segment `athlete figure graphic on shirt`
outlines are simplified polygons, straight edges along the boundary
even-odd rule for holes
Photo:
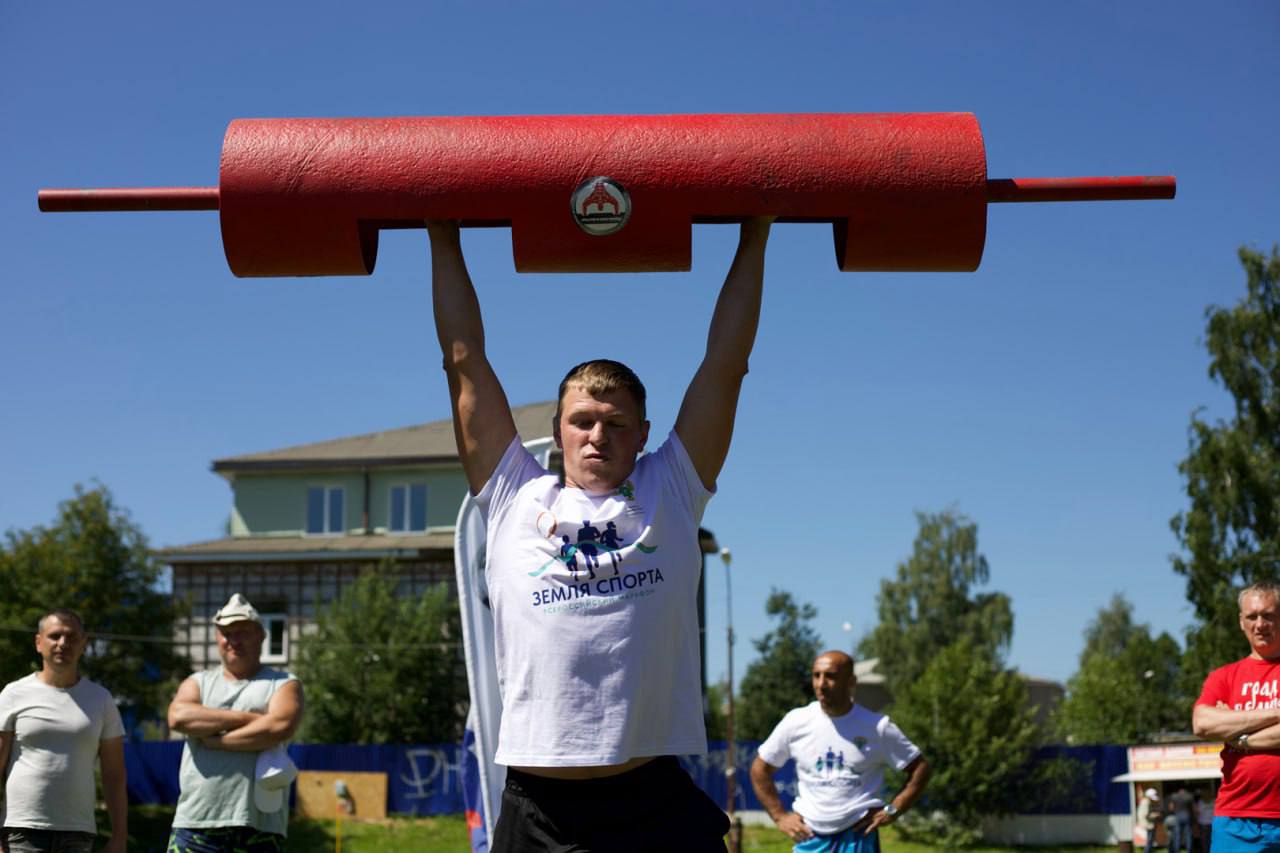
[[[577,550],[584,555],[584,561],[591,572],[590,578],[595,578],[594,568],[599,568],[598,551],[595,543],[600,540],[600,531],[591,524],[589,520],[584,520],[582,528],[577,533]]]
[[[579,570],[576,555],[578,548],[572,544],[568,535],[562,535],[562,541],[563,543],[560,549],[560,559],[570,568],[572,580],[576,582]],[[589,579],[595,579],[595,574],[593,569],[590,573]]]
[[[604,532],[601,537],[602,543],[606,549],[614,569],[615,576],[619,573],[619,568],[622,558],[618,553],[624,541],[618,538],[618,533],[615,522],[608,521]]]

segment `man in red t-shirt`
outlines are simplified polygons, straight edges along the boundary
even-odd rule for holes
[[[1212,834],[1212,853],[1234,853],[1240,851],[1280,851],[1280,584],[1258,583],[1244,589],[1239,596],[1239,624],[1252,649],[1248,657],[1213,671],[1207,678],[1192,714],[1193,731],[1201,738],[1223,741],[1223,782],[1217,798]]]

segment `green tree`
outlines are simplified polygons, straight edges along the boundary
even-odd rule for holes
[[[735,705],[735,737],[746,740],[766,738],[783,715],[792,709],[812,702],[811,671],[813,660],[821,650],[821,639],[811,625],[818,612],[811,604],[797,604],[789,592],[773,589],[766,602],[766,613],[776,620],[776,626],[762,637],[753,641],[758,657],[747,669],[739,688],[739,700]]]
[[[326,743],[430,743],[458,741],[461,737],[468,697],[457,600],[445,583],[414,597],[398,597],[395,583],[387,577],[387,563],[363,575],[318,615],[314,631],[303,635],[295,671],[305,686],[308,703],[299,740]]]
[[[913,821],[904,821],[902,828],[910,835],[913,828],[934,836],[930,842],[946,848],[974,842],[982,817],[1010,813],[1017,805],[1017,784],[1040,737],[1024,683],[1015,672],[1005,669],[991,645],[962,638],[938,651],[917,679],[904,684],[895,697],[892,719],[921,750],[934,769],[926,796],[927,805]],[[924,816],[930,809],[945,812],[941,838],[939,826]]]
[[[858,646],[861,656],[879,658],[879,668],[894,693],[917,680],[940,651],[957,640],[967,640],[998,658],[1008,648],[1013,632],[1013,616],[1009,598],[1001,592],[974,593],[974,587],[988,582],[989,568],[985,557],[978,551],[977,525],[961,515],[948,511],[936,514],[916,513],[919,527],[910,558],[897,567],[896,580],[882,580],[877,600],[878,625]]]
[[[1133,605],[1118,593],[1085,629],[1085,646],[1080,656],[1078,670],[1067,683],[1067,696],[1056,714],[1057,731],[1071,743],[1083,744],[1123,744],[1149,741],[1151,732],[1167,730],[1185,731],[1189,726],[1187,703],[1173,700],[1180,686],[1181,648],[1167,632],[1153,638],[1147,624],[1135,624],[1132,619]]]
[[[725,740],[727,733],[726,722],[727,718],[727,684],[725,680],[707,685],[704,701],[705,705],[704,720],[708,740]],[[735,732],[735,737],[742,736]]]
[[[91,639],[81,664],[82,672],[111,691],[125,711],[134,711],[143,717],[163,712],[179,679],[189,672],[189,662],[173,649],[173,627],[180,610],[168,595],[157,589],[163,566],[153,557],[146,536],[103,485],[87,489],[76,485],[73,497],[59,505],[56,520],[48,527],[6,531],[0,551],[0,626],[0,680],[8,682],[40,668],[33,642],[38,617],[52,608],[70,608],[81,615]]]
[[[1187,599],[1194,606],[1197,623],[1189,633],[1184,668],[1184,683],[1187,693],[1197,689],[1208,671],[1248,652],[1237,627],[1236,589],[1245,584],[1280,576],[1280,254],[1274,246],[1269,256],[1242,247],[1238,253],[1248,281],[1246,297],[1232,308],[1208,308],[1205,345],[1210,355],[1209,376],[1228,390],[1234,401],[1233,417],[1210,424],[1194,413],[1190,424],[1188,456],[1179,464],[1190,506],[1170,521],[1184,552],[1173,558],[1173,569],[1186,578]]]

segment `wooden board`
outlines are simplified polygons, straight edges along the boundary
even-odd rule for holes
[[[351,797],[345,800],[342,817],[358,819],[381,819],[386,817],[387,793],[387,773],[374,772],[318,771],[300,771],[296,781],[297,786],[296,813],[301,816],[316,818],[334,818],[338,816],[340,800],[336,793],[336,781],[343,780]]]

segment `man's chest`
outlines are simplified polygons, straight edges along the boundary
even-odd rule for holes
[[[1224,685],[1224,696],[1218,697],[1232,710],[1250,710],[1280,707],[1280,667],[1237,671]]]
[[[871,732],[843,732],[830,725],[820,725],[807,728],[792,743],[792,754],[797,764],[797,773],[811,783],[824,785],[855,783],[863,776],[880,768],[883,764],[883,757]]]

